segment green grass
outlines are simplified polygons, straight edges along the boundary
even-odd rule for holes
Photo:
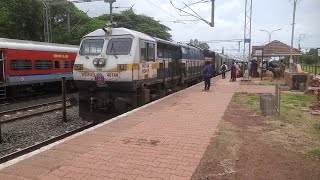
[[[238,102],[240,94],[241,93],[236,92],[238,93],[235,93],[232,97],[232,102]]]
[[[253,105],[257,103],[259,99],[259,97],[257,95],[253,94],[249,94],[249,98],[246,100],[245,104],[249,105]]]
[[[281,96],[281,107],[280,109],[281,113],[281,118],[279,119],[286,121],[290,121],[301,120],[302,116],[303,118],[303,112],[300,110],[303,108],[309,107],[309,106],[317,103],[317,99],[315,97],[307,95],[301,94],[294,94],[282,93]]]
[[[310,150],[309,149],[308,154],[311,156],[316,157],[320,157],[320,148],[315,148]]]

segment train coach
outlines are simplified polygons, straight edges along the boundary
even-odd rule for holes
[[[73,46],[69,45],[48,43],[0,38],[0,99],[5,99],[8,97],[12,97],[17,95],[26,94],[33,92],[39,89],[44,89],[48,90],[56,89],[60,84],[62,75],[67,78],[68,86],[72,86],[73,77],[72,74],[73,65],[78,51],[78,46]]]
[[[237,62],[239,61],[225,55],[209,50],[204,50],[203,52],[206,59],[212,64],[212,68],[213,76],[216,76],[221,74],[222,72],[221,67],[224,62],[226,63],[227,67],[227,71],[231,70],[232,63]]]

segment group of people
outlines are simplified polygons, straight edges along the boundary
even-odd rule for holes
[[[232,63],[234,64],[231,66],[231,76],[230,81],[236,81],[236,76],[237,72],[236,74],[238,68],[237,67],[236,63]],[[224,61],[222,65],[221,64],[222,79],[225,79],[225,74],[228,68],[226,64],[225,63]]]
[[[210,88],[210,80],[212,76],[212,66],[210,62],[206,62],[205,66],[203,70],[204,74],[204,78],[205,86],[204,90],[209,90]],[[236,63],[234,62],[231,68],[231,76],[230,81],[236,81],[236,73],[238,68],[237,67]],[[228,68],[224,61],[222,65],[221,64],[222,79],[225,79],[225,74]]]

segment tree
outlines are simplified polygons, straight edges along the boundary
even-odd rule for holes
[[[151,17],[143,15],[139,15],[135,14],[132,10],[126,10],[128,11],[124,11],[121,13],[117,13],[113,14],[113,20],[117,22],[118,23],[118,27],[123,27],[141,32],[142,32],[151,36],[156,37],[167,40],[171,40],[171,34],[167,31],[171,31],[172,30],[168,27],[156,21]],[[95,19],[102,20],[105,22],[110,19],[110,15],[108,14],[103,14]]]
[[[40,41],[44,41],[44,0],[0,0],[0,37],[6,38],[27,40]],[[110,19],[108,15],[103,15],[97,18],[92,18],[80,10],[72,3],[65,0],[53,0],[49,2],[52,37],[54,43],[58,43],[79,45],[82,37],[90,32],[105,27],[106,21]],[[132,10],[128,10],[121,13],[114,14],[114,20],[119,22],[120,27],[124,27],[145,33],[155,37],[169,40],[171,39],[170,28],[157,22],[151,17],[135,14]]]
[[[189,45],[190,45],[201,48],[202,49],[209,49],[210,47],[207,43],[203,42],[205,43],[199,42],[196,38],[195,40],[191,39],[189,43]]]
[[[53,35],[53,41],[57,43],[74,44],[79,45],[82,37],[86,34],[100,28],[104,27],[105,23],[104,21],[99,20],[91,18],[85,13],[81,11],[71,3],[64,0],[58,0],[55,4],[52,5],[51,14],[52,27]],[[70,27],[68,27],[68,11],[70,11]],[[59,1],[61,3],[56,3]]]
[[[38,28],[43,26],[42,15],[42,3],[38,0],[25,0],[22,2],[19,0],[1,0],[0,5],[0,36],[3,37],[19,39],[30,40],[41,40],[42,35],[43,33],[42,28]]]
[[[316,64],[318,60],[317,54],[318,55],[317,49],[310,49],[309,52],[308,52],[300,57],[300,58],[302,62],[302,63],[309,64]]]

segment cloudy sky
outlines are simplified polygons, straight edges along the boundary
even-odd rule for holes
[[[219,40],[244,39],[244,22],[245,0],[215,0],[215,27],[211,27],[203,21],[186,21],[183,23],[175,23],[172,21],[183,20],[194,20],[194,17],[186,16],[173,7],[169,0],[117,0],[113,6],[120,7],[129,7],[134,5],[133,9],[135,13],[150,16],[171,28],[171,33],[174,41],[188,41],[195,38],[201,41]],[[289,45],[291,42],[291,34],[293,10],[293,0],[253,0],[252,21],[252,45],[262,45],[269,42],[269,37],[268,33],[259,30],[266,30],[270,32],[277,29],[282,29],[272,33],[271,40],[279,40]],[[320,0],[298,0],[296,12],[296,23],[295,30],[294,47],[298,48],[299,36],[300,33],[302,51],[314,47],[320,47]],[[88,10],[88,15],[92,17],[107,13],[109,13],[109,5],[101,0],[96,2],[82,3],[75,3],[80,10],[87,12]],[[226,54],[237,56],[242,56],[243,42],[241,43],[240,52],[238,52],[238,43],[234,42],[210,43],[211,49],[221,52],[223,46]],[[197,4],[190,6],[194,12],[198,14],[207,21],[211,21],[211,0],[207,0],[207,2]],[[189,4],[201,1],[202,0],[171,0],[174,6],[180,8],[184,7],[184,3]],[[186,8],[183,10],[193,13],[190,9]],[[116,12],[123,9],[114,9]]]

